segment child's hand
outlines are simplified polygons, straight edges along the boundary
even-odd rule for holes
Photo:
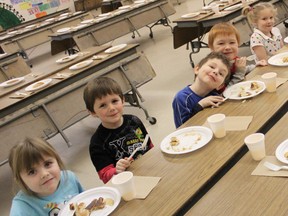
[[[221,96],[209,96],[205,98],[203,98],[203,99],[199,101],[199,103],[203,108],[211,106],[214,107],[219,107],[220,103],[223,102],[224,98]]]
[[[241,58],[237,58],[235,61],[235,65],[237,69],[243,71],[241,70],[245,71],[246,64],[247,60],[246,62],[246,57],[239,57]]]
[[[120,173],[124,171],[130,166],[131,162],[132,161],[129,161],[127,157],[123,159],[120,159],[116,164],[116,173]]]
[[[264,59],[256,62],[256,66],[267,66],[268,65],[267,60]]]

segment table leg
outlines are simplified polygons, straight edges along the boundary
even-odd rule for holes
[[[141,95],[139,91],[138,91],[136,86],[135,86],[127,75],[126,73],[126,69],[122,66],[124,65],[120,65],[120,67],[119,67],[125,77],[129,83],[131,87],[132,90],[126,94],[125,93],[125,98],[128,103],[132,106],[138,107],[142,109],[144,111],[146,118],[151,124],[155,124],[157,120],[156,119],[156,118],[150,116],[148,113],[147,109],[143,107],[140,103],[138,99],[138,97],[140,98],[141,102],[144,102],[144,98]]]
[[[70,147],[72,146],[72,145],[70,141],[61,128],[56,122],[54,118],[50,113],[46,106],[44,105],[46,104],[43,104],[41,105],[43,109],[53,124],[61,135],[67,144],[69,148]]]

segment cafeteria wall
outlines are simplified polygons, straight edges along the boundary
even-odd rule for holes
[[[14,26],[22,22],[27,21],[41,17],[45,16],[52,13],[69,7],[71,11],[75,11],[74,2],[73,0],[0,0],[0,7],[1,11],[0,16],[0,24],[3,29],[6,29]]]

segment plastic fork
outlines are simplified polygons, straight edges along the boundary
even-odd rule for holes
[[[264,161],[264,166],[265,166],[269,169],[273,171],[280,171],[281,169],[288,170],[288,166],[279,166],[272,163],[266,161],[265,163]]]
[[[149,136],[150,135],[146,134],[145,138],[141,146],[137,147],[132,153],[129,157],[128,160],[131,160],[135,154],[135,153],[141,149],[143,150],[146,146],[148,142]]]

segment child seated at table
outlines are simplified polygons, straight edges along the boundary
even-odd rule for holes
[[[231,23],[219,23],[213,26],[209,32],[208,45],[211,51],[218,52],[222,52],[229,60],[231,62],[230,75],[226,81],[222,86],[218,88],[218,92],[221,93],[225,90],[225,88],[237,83],[243,81],[245,77],[245,75],[255,68],[255,65],[247,65],[246,57],[239,57],[238,55],[240,40],[240,35],[238,31]],[[264,66],[268,64],[264,61],[260,61],[255,64]]]
[[[122,172],[129,168],[132,161],[128,158],[137,147],[141,146],[144,139],[148,133],[145,127],[139,118],[133,115],[123,115],[124,97],[121,88],[117,82],[110,78],[104,77],[98,77],[88,83],[84,90],[84,99],[86,107],[91,115],[100,119],[101,123],[92,137],[90,143],[89,149],[91,160],[97,171],[100,179],[106,184],[114,175]],[[147,146],[143,149],[141,149],[132,157],[135,159],[144,154],[153,147],[150,137]]]
[[[178,92],[175,97],[172,104],[174,115],[174,121],[176,128],[180,126],[193,116],[204,108],[209,106],[213,106],[218,107],[221,102],[223,101],[223,97],[219,95],[216,89],[223,84],[225,80],[230,74],[230,63],[228,59],[225,55],[220,52],[212,52],[201,60],[194,70],[196,76],[193,84],[187,86],[183,89]]]
[[[267,61],[269,57],[275,54],[284,45],[280,31],[277,27],[273,27],[275,23],[275,21],[277,14],[277,9],[271,3],[264,2],[257,4],[252,7],[248,6],[242,9],[243,15],[246,15],[249,22],[254,28],[253,33],[250,38],[250,44],[251,52],[256,55],[257,60],[263,60]]]
[[[20,188],[21,189],[13,199],[10,212],[10,216],[29,216],[52,215],[58,215],[60,210],[73,196],[77,195],[83,191],[83,189],[77,178],[73,172],[66,170],[60,157],[52,146],[47,142],[38,138],[27,138],[11,149],[9,156],[9,164],[11,168],[14,179]]]

